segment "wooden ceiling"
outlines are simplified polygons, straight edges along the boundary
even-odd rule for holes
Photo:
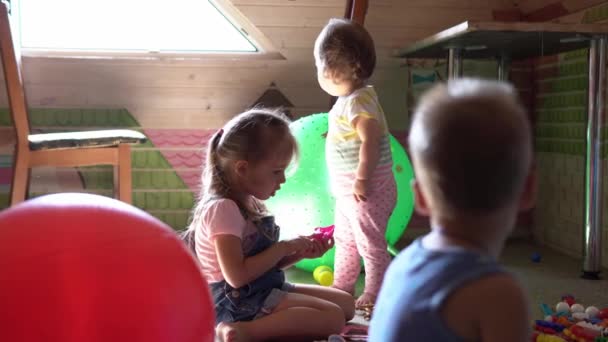
[[[317,84],[312,52],[315,37],[331,17],[341,17],[344,13],[345,0],[232,0],[233,4],[259,29],[287,59],[281,60],[174,61],[161,59],[154,61],[43,58],[25,57],[24,70],[29,102],[32,107],[81,108],[127,108],[139,121],[144,128],[217,128],[228,118],[249,106],[274,82],[295,106],[293,113],[300,115],[328,110],[328,97]],[[491,21],[498,17],[521,18],[528,15],[543,13],[552,8],[575,10],[606,1],[576,0],[371,0],[365,24],[375,39],[379,60],[373,81],[377,86],[391,125],[395,128],[405,127],[407,120],[405,97],[407,77],[401,65],[403,61],[394,57],[395,50],[465,20],[478,20]]]

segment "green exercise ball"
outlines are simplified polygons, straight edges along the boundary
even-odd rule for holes
[[[277,223],[281,226],[281,239],[295,238],[300,235],[310,235],[316,227],[333,225],[334,221],[334,212],[335,200],[330,191],[327,167],[325,157],[325,135],[328,129],[328,113],[321,113],[307,116],[291,123],[290,128],[299,145],[300,152],[298,160],[286,170],[286,181],[278,192],[271,198],[266,203],[270,211],[275,215]],[[390,247],[397,242],[403,233],[411,217],[414,207],[414,199],[410,184],[413,177],[413,172],[411,164],[401,144],[391,134],[390,144],[393,160],[393,172],[395,176],[397,187],[397,200],[396,207],[389,220],[386,235],[387,241]],[[321,257],[314,259],[304,259],[295,265],[300,268],[312,272],[317,266],[328,266],[333,268],[335,247]]]

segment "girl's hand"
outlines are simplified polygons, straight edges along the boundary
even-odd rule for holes
[[[311,236],[307,237],[313,242],[313,248],[309,250],[302,252],[298,254],[301,258],[316,258],[320,257],[325,254],[328,250],[332,248],[334,244],[334,239],[316,239]]]
[[[367,201],[367,198],[369,194],[369,181],[365,179],[356,179],[353,185],[353,194],[357,202],[363,201],[363,202]]]
[[[302,236],[294,239],[281,241],[284,247],[285,255],[288,256],[296,254],[302,253],[308,250],[312,250],[314,248],[313,241],[307,237]]]

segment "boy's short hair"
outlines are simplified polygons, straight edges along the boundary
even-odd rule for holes
[[[503,82],[472,79],[456,79],[436,86],[423,95],[415,112],[409,137],[409,145],[415,162],[430,184],[424,184],[446,215],[458,213],[483,214],[509,205],[520,196],[529,171],[532,157],[531,138],[531,126],[525,110],[520,103],[513,87]]]
[[[354,22],[344,19],[331,19],[321,32],[315,43],[315,54],[323,64],[325,71],[331,76],[340,80],[356,82],[363,82],[370,78],[375,68],[376,62],[376,57],[375,46],[372,37],[364,27]]]

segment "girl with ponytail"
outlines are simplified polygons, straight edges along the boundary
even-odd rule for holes
[[[304,236],[289,240],[279,241],[279,228],[262,202],[272,196],[285,181],[285,170],[297,153],[297,144],[290,131],[287,119],[279,113],[262,109],[254,109],[236,116],[214,134],[208,145],[206,162],[202,175],[202,190],[193,212],[192,222],[185,233],[185,239],[201,265],[201,269],[209,284],[215,304],[216,332],[222,341],[316,339],[340,332],[345,323],[354,316],[354,300],[351,295],[340,290],[318,286],[291,284],[285,281],[283,269],[302,259],[319,257],[332,247],[334,241],[320,241]]]

